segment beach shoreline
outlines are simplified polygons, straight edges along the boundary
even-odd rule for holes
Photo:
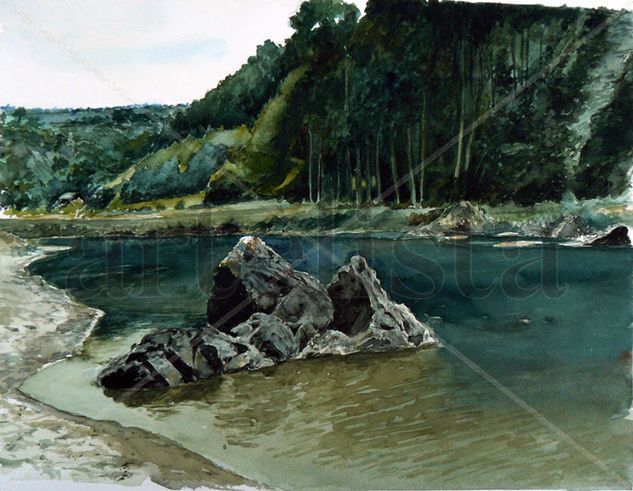
[[[162,486],[173,488],[206,486],[210,488],[231,487],[247,484],[242,478],[213,466],[209,461],[167,439],[139,430],[132,430],[110,422],[98,422],[63,413],[21,393],[18,386],[44,366],[77,353],[104,313],[76,302],[65,292],[49,284],[40,277],[29,275],[25,270],[30,264],[61,249],[37,246],[0,232],[0,329],[3,333],[0,350],[0,444],[3,450],[0,460],[0,477],[12,485],[22,482],[49,480],[139,486],[149,479]]]
[[[416,236],[446,208],[412,207],[391,207],[377,204],[358,208],[350,205],[328,205],[313,203],[291,203],[284,201],[269,200],[243,202],[206,208],[196,207],[185,209],[138,209],[114,212],[106,211],[71,215],[51,212],[25,211],[1,217],[0,230],[25,238],[95,238],[144,237],[153,238],[187,236],[241,234],[299,236],[327,234],[351,234],[382,233]],[[616,200],[594,200],[562,203],[547,202],[527,208],[509,204],[495,206],[473,205],[485,215],[486,221],[499,232],[515,232],[521,237],[542,237],[549,225],[559,222],[566,217],[581,217],[601,230],[617,224],[633,227],[633,205]]]

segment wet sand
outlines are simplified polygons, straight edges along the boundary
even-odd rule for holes
[[[11,486],[27,481],[56,480],[98,483],[121,483],[129,486],[140,485],[148,479],[165,486],[176,489],[184,486],[229,487],[246,484],[242,478],[217,468],[197,454],[185,450],[173,442],[142,431],[121,427],[113,423],[97,422],[61,413],[21,394],[16,387],[46,364],[77,353],[83,341],[102,316],[100,311],[76,303],[68,295],[45,282],[42,278],[28,275],[24,270],[30,263],[50,252],[52,248],[33,248],[25,242],[0,231],[0,449],[0,477]]]

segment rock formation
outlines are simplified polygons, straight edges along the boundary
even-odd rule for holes
[[[599,237],[591,241],[588,245],[595,246],[627,246],[631,245],[631,241],[628,232],[628,227],[623,226],[616,227],[606,234]]]
[[[313,337],[300,356],[305,357],[335,354],[347,354],[357,352],[384,352],[435,344],[435,339],[430,328],[419,322],[405,305],[394,303],[382,287],[374,271],[368,265],[364,258],[357,256],[351,259],[350,263],[338,271],[328,288],[328,293],[334,304],[334,319],[328,330]]]
[[[490,219],[481,207],[474,205],[467,201],[463,201],[449,207],[435,220],[429,224],[420,226],[413,234],[420,236],[459,235],[483,235],[492,225]]]
[[[561,219],[551,225],[551,230],[547,235],[553,238],[560,239],[574,239],[591,233],[591,228],[581,216],[573,215]]]
[[[270,248],[260,239],[252,237],[244,237],[219,265],[214,278],[214,287],[206,309],[208,322],[222,332],[230,333],[233,327],[251,317],[253,313],[260,312],[273,314],[286,323],[295,333],[298,329],[319,331],[323,329],[332,321],[333,307],[325,289],[320,282],[306,273],[295,271],[290,264]]]
[[[290,360],[320,356],[393,351],[410,348],[434,346],[437,342],[431,329],[417,320],[406,306],[394,303],[381,286],[376,274],[362,257],[355,257],[338,271],[327,289],[317,280],[306,273],[295,271],[292,266],[258,238],[244,236],[218,267],[215,276],[215,283],[208,305],[209,326],[198,329],[171,329],[148,334],[127,354],[111,362],[99,375],[98,381],[104,388],[121,389],[174,386],[237,371],[260,369]]]

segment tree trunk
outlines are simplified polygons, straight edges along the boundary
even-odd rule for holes
[[[321,145],[321,138],[318,139],[319,145],[319,155],[317,173],[317,203],[321,203],[321,184],[323,180],[323,149]]]
[[[474,101],[471,104],[470,114],[473,121],[477,119],[477,116],[480,112],[481,99],[482,99],[485,88],[482,76],[480,75],[475,85],[474,83],[475,92],[473,96]],[[470,129],[468,140],[466,147],[464,161],[464,172],[468,171],[470,166],[472,155],[472,149],[475,137],[476,127],[473,122],[473,125]],[[483,72],[483,66],[480,66],[480,74]]]
[[[415,205],[417,202],[417,196],[416,189],[414,172],[413,167],[413,158],[412,139],[411,128],[407,126],[407,133],[406,131],[407,141],[407,157],[409,173],[410,204]]]
[[[376,201],[379,203],[383,201],[382,196],[381,167],[380,164],[380,152],[381,134],[379,131],[376,136],[375,145],[375,164],[376,186],[376,190],[377,192],[376,197]]]
[[[309,142],[309,155],[308,159],[309,177],[309,202],[313,204],[313,134],[311,129],[308,130]]]
[[[425,87],[423,99],[423,107],[420,126],[420,164],[421,168],[420,172],[419,191],[420,204],[422,204],[424,200],[424,193],[425,175],[427,162],[426,161],[428,124],[427,123],[427,90]]]
[[[349,144],[347,144],[346,147],[346,182],[348,195],[346,196],[349,200],[350,196],[352,187],[351,182],[352,177],[351,176],[351,157],[350,153]]]
[[[354,178],[355,186],[355,196],[356,206],[360,208],[361,200],[361,195],[362,191],[361,186],[361,161],[360,148],[357,144],[355,151],[355,174]]]
[[[336,204],[338,205],[340,204],[341,196],[341,170],[340,165],[337,165],[337,179],[336,200]]]
[[[461,89],[460,116],[459,127],[458,142],[454,177],[457,181],[459,179],[461,172],[463,148],[463,144],[465,124],[465,94],[466,90],[465,85],[464,62],[464,49],[462,45],[462,56],[460,69]]]
[[[345,114],[348,114],[349,110],[349,59],[346,59],[345,72],[344,70],[345,79],[344,88],[345,94],[344,110]]]
[[[367,182],[366,191],[366,203],[370,204],[372,200],[372,189],[373,185],[372,180],[372,176],[370,162],[370,151],[371,147],[369,137],[366,140],[364,160],[365,164],[366,184]]]
[[[513,35],[512,40],[511,52],[512,62],[512,66],[513,80],[515,91],[517,87],[517,77],[516,56],[516,35]]]
[[[472,146],[474,141],[475,129],[476,128],[472,128],[470,133],[466,147],[466,150],[464,164],[464,171],[468,171],[472,154]]]
[[[523,29],[521,33],[519,40],[520,44],[519,50],[520,60],[520,76],[523,84],[525,80],[524,76],[525,74],[525,49],[524,51],[525,44],[524,40],[525,34]]]
[[[396,202],[397,206],[401,203],[399,187],[398,176],[397,162],[396,158],[395,143],[395,131],[392,126],[392,132],[390,142],[390,164],[391,168],[392,178]]]
[[[530,28],[528,27],[526,32],[525,39],[525,81],[527,82],[530,77]]]
[[[494,60],[494,48],[490,47],[488,51],[487,57],[489,68],[488,79],[489,77],[490,102],[490,107],[494,108],[496,101],[496,91],[494,75],[495,71]]]

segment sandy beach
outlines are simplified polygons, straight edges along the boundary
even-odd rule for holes
[[[18,385],[44,365],[75,353],[80,349],[82,342],[104,313],[79,304],[62,291],[48,284],[41,278],[27,274],[24,269],[32,262],[51,252],[50,248],[33,247],[11,235],[0,232],[0,386],[0,474],[3,484],[11,488],[21,483],[48,480],[100,483],[115,483],[137,486],[149,480],[171,488],[206,486],[211,488],[236,486],[245,483],[242,479],[212,466],[209,462],[169,441],[144,432],[121,428],[115,424],[90,421],[64,414],[30,399],[19,392]]]

